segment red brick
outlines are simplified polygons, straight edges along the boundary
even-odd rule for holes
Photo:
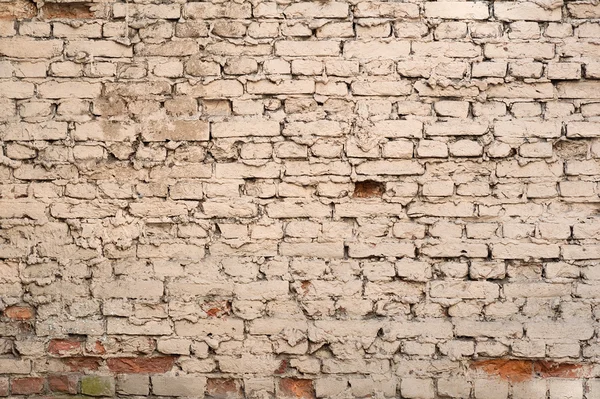
[[[176,357],[168,356],[161,356],[159,357],[151,357],[147,358],[141,357],[135,358],[131,357],[115,358],[111,358],[107,360],[107,365],[112,372],[121,373],[163,373],[169,371],[173,366]]]
[[[60,392],[65,393],[76,394],[78,385],[79,377],[78,375],[70,374],[56,374],[48,376],[48,386],[50,391],[55,392]]]
[[[40,377],[26,377],[22,378],[13,378],[11,382],[11,391],[13,395],[18,394],[24,395],[35,394],[43,392],[44,388],[45,379]]]
[[[0,396],[8,396],[9,392],[9,381],[7,377],[0,377]]]
[[[9,318],[15,320],[20,320],[20,321],[33,319],[34,315],[34,311],[33,308],[26,306],[9,306],[4,311],[4,315]]]
[[[54,339],[49,342],[48,348],[48,352],[54,355],[63,356],[70,356],[80,355],[82,352],[82,342],[75,340],[68,340]]]
[[[316,398],[312,380],[306,379],[288,378],[284,378],[279,381],[279,397],[291,398],[312,399]]]
[[[71,371],[98,370],[100,363],[100,359],[89,357],[73,357],[71,358],[63,358],[62,362],[69,367]]]
[[[234,379],[220,378],[208,378],[206,388],[206,397],[213,399],[230,399],[243,398],[243,394],[241,389],[241,385],[238,381]]]

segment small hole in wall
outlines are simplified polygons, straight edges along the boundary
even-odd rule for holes
[[[353,194],[353,197],[358,198],[368,198],[381,197],[385,191],[385,187],[384,183],[370,180],[365,180],[367,181],[356,182]]]

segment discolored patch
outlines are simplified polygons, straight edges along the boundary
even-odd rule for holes
[[[587,366],[581,364],[567,363],[563,363],[539,360],[540,361],[534,361],[534,374],[543,378],[555,377],[560,378],[582,378],[586,376],[588,370]]]
[[[216,399],[227,399],[242,398],[244,397],[241,388],[241,384],[234,379],[222,378],[208,378],[206,386],[206,397]]]
[[[94,17],[94,13],[90,9],[90,5],[79,3],[46,3],[41,9],[41,17],[47,19],[89,19]]]
[[[62,362],[69,367],[71,371],[97,370],[100,365],[100,359],[89,357],[72,357],[70,358],[63,358]]]
[[[49,342],[48,348],[48,352],[54,355],[61,356],[71,356],[81,354],[82,350],[82,341],[63,339],[54,339]]]
[[[477,361],[472,363],[470,367],[473,369],[484,371],[485,373],[498,376],[498,377],[512,381],[524,381],[530,379],[533,375],[533,365],[531,361],[507,359],[495,359],[491,360]]]
[[[385,187],[384,183],[374,181],[367,180],[367,181],[355,182],[355,188],[353,193],[353,197],[358,198],[370,198],[381,197],[385,191]]]
[[[213,302],[207,302],[202,304],[201,307],[206,313],[207,317],[221,317],[226,316],[231,314],[232,310],[232,306],[231,301],[217,301]]]
[[[588,151],[588,142],[584,141],[572,140],[561,140],[554,143],[554,151],[559,157],[568,159],[579,158],[586,158]]]
[[[143,357],[135,358],[131,357],[115,358],[108,359],[107,362],[108,367],[112,372],[119,373],[164,373],[170,370],[173,366],[176,357],[168,356],[161,356],[159,357],[141,358]]]
[[[37,7],[32,0],[16,0],[6,3],[2,3],[2,6],[0,6],[0,20],[12,20],[28,19],[33,18],[37,15],[38,11]]]
[[[282,374],[286,372],[288,367],[288,360],[286,359],[282,359],[279,366],[274,372],[276,374]]]
[[[34,311],[31,307],[27,306],[9,306],[4,311],[4,315],[10,319],[15,320],[23,321],[32,319],[34,316]]]
[[[50,391],[55,392],[61,392],[65,393],[76,394],[79,380],[79,375],[59,374],[55,374],[53,375],[49,375],[47,379],[48,383],[48,387]]]
[[[528,380],[535,377],[546,378],[554,377],[557,378],[581,378],[585,376],[587,367],[581,364],[569,363],[564,363],[549,361],[537,360],[531,361],[527,360],[507,359],[492,359],[472,362],[470,366],[471,369],[483,371],[487,374],[493,375],[513,382],[519,382]]]
[[[296,398],[311,399],[316,397],[314,389],[312,380],[305,379],[289,378],[282,378],[279,383],[280,397],[291,398]]]

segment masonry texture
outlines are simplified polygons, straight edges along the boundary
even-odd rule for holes
[[[349,398],[600,399],[600,3],[554,0],[510,1],[219,1],[209,2],[100,0],[96,2],[0,0],[0,396],[33,397]]]

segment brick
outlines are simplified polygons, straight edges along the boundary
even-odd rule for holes
[[[567,129],[566,136],[570,138],[583,138],[600,137],[600,123],[596,122],[569,122],[567,125]]]
[[[351,85],[351,91],[358,96],[399,96],[408,95],[412,92],[412,87],[410,83],[405,81],[377,81],[375,82],[353,82]]]
[[[423,167],[420,163],[413,161],[366,161],[356,167],[356,173],[364,175],[377,175],[381,174],[386,175],[420,175],[424,173]]]
[[[311,2],[304,3],[298,3],[287,6],[282,13],[287,17],[293,19],[298,18],[346,18],[348,15],[348,5],[342,2],[331,2],[323,4]]]
[[[28,306],[20,306],[16,305],[14,306],[10,306],[4,309],[3,314],[6,317],[13,320],[24,321],[29,320],[34,318],[35,314],[34,309]]]
[[[94,296],[100,298],[125,298],[148,299],[159,299],[163,294],[163,283],[156,281],[126,281],[104,282],[95,285],[92,290]]]
[[[205,121],[191,121],[175,120],[173,121],[155,121],[144,124],[142,132],[142,139],[149,142],[170,140],[175,141],[209,141],[209,123]]]
[[[123,4],[115,3],[112,8],[114,18],[123,18],[127,17],[137,19],[147,18],[152,19],[179,19],[180,15],[180,4]]]
[[[42,393],[44,389],[45,379],[40,377],[25,377],[21,378],[11,378],[11,390],[12,394],[21,395],[28,395]]]
[[[403,397],[417,399],[433,399],[435,395],[433,380],[429,379],[409,378],[402,378],[401,381],[400,389]]]
[[[69,356],[80,355],[82,352],[82,342],[74,340],[64,340],[54,339],[50,341],[47,349],[49,353],[60,356]]]
[[[342,136],[346,131],[345,126],[339,123],[340,122],[321,120],[323,121],[307,122],[293,122],[285,124],[282,133],[285,136],[305,136],[312,135],[334,137]],[[271,132],[275,135],[274,125],[271,125]]]
[[[243,393],[240,385],[241,385],[239,380],[232,379],[226,378],[208,378],[206,384],[206,394],[210,397],[217,399],[236,398],[243,398]]]
[[[25,38],[16,38],[0,38],[0,55],[12,58],[50,58],[55,57],[61,54],[63,47],[63,40],[32,40]]]
[[[432,297],[451,298],[497,298],[499,295],[499,288],[497,284],[486,282],[463,282],[440,281],[431,283],[430,294]]]
[[[53,99],[68,98],[94,98],[99,96],[101,92],[101,85],[96,83],[78,82],[67,82],[63,83],[57,82],[46,82],[48,83],[43,83],[38,86],[38,93],[41,97]]]
[[[521,3],[500,3],[494,7],[494,14],[499,20],[506,21],[522,20],[537,21],[560,21],[562,17],[561,8],[548,9],[532,2],[523,2]]]
[[[458,2],[425,2],[425,17],[430,18],[459,19],[466,19],[481,20],[489,18],[489,13],[487,4],[483,2],[472,2],[468,3]]]
[[[552,84],[544,83],[527,83],[515,82],[502,85],[495,85],[488,88],[487,93],[490,98],[528,98],[535,99],[554,98],[554,88]],[[560,87],[559,89],[559,98],[560,96]]]
[[[278,83],[267,81],[247,82],[247,92],[253,94],[305,94],[314,93],[315,89],[315,83],[311,80],[284,80]]]
[[[283,378],[279,380],[279,387],[278,392],[280,397],[285,398],[294,398],[311,399],[316,398],[312,380],[305,379],[289,378]]]
[[[102,121],[95,121],[75,125],[75,129],[72,134],[75,140],[80,141],[94,140],[97,141],[133,141],[137,134],[137,130],[133,124],[129,124],[116,122]]]
[[[211,133],[212,137],[220,138],[221,137],[236,137],[259,136],[276,136],[280,135],[280,127],[279,123],[275,121],[271,121],[252,119],[248,119],[246,120],[239,120],[213,123],[211,127]]]
[[[355,7],[353,11],[355,17],[367,18],[368,17],[378,17],[401,18],[407,18],[411,19],[419,17],[419,8],[416,4],[406,3],[393,3],[377,1],[371,2],[359,2]]]
[[[54,374],[47,377],[48,383],[48,389],[53,392],[58,392],[72,394],[76,394],[77,392],[79,380],[79,376],[74,374]]]
[[[187,17],[195,19],[233,18],[232,19],[250,18],[252,14],[252,9],[250,3],[237,3],[229,5],[225,4],[199,3],[190,3],[184,5],[184,13]]]
[[[380,58],[385,59],[403,57],[409,56],[410,50],[410,43],[401,41],[346,41],[343,46],[343,54],[345,58],[370,59],[376,59]]]
[[[0,359],[0,373],[5,374],[29,374],[31,371],[31,364],[30,360],[20,359],[22,360],[8,358]]]
[[[412,52],[417,56],[432,57],[430,56],[455,57],[471,58],[479,56],[481,54],[481,50],[479,46],[469,43],[434,42],[416,42],[412,44]]]
[[[455,328],[455,334],[458,338],[459,336],[472,337],[481,336],[494,337],[517,337],[522,336],[523,330],[521,323],[515,322],[486,322],[474,321],[459,319],[454,322]]]
[[[165,373],[171,370],[174,364],[175,358],[171,356],[158,356],[156,357],[133,357],[111,358],[107,360],[107,365],[111,372],[127,374],[150,373]],[[144,386],[143,381],[138,378],[128,376],[124,378],[123,387],[118,386],[128,393],[142,394],[138,392],[147,390],[147,378]]]
[[[169,375],[159,376],[151,376],[153,394],[157,395],[170,396],[191,396],[198,395],[198,392],[204,393],[206,388],[206,377],[202,377],[193,375],[187,375],[173,376]]]
[[[20,99],[24,99],[28,98],[33,97],[34,91],[34,84],[25,82],[5,81],[0,81],[0,90],[1,96],[7,98]]]
[[[307,45],[308,43],[300,41],[280,41],[275,43],[275,54],[279,56],[335,56],[340,54],[340,43],[335,41],[320,41],[311,43]]]
[[[99,40],[97,41],[69,41],[65,47],[65,53],[69,56],[75,56],[79,53],[83,52],[96,57],[103,57],[114,58],[129,57],[133,56],[133,48],[113,41],[103,40]]]
[[[560,249],[558,245],[548,244],[527,244],[494,244],[492,247],[492,257],[500,259],[528,259],[533,258],[537,259],[546,258],[558,258],[560,254]]]
[[[86,395],[93,396],[111,396],[115,394],[115,383],[113,377],[104,376],[86,375],[81,377],[81,392]]]
[[[598,91],[600,88],[600,82],[590,81],[585,81],[581,82],[559,82],[556,87],[559,98],[576,98],[595,99],[600,98],[600,94]]]
[[[122,318],[107,318],[106,331],[109,334],[116,334],[140,336],[141,335],[155,336],[168,335],[172,334],[172,329],[169,323],[165,321],[149,321],[144,324],[133,324]]]
[[[515,138],[519,137],[527,138],[531,137],[546,138],[557,138],[561,136],[561,123],[554,121],[530,121],[513,120],[509,121],[497,121],[494,125],[494,135],[497,137],[502,137]]]

